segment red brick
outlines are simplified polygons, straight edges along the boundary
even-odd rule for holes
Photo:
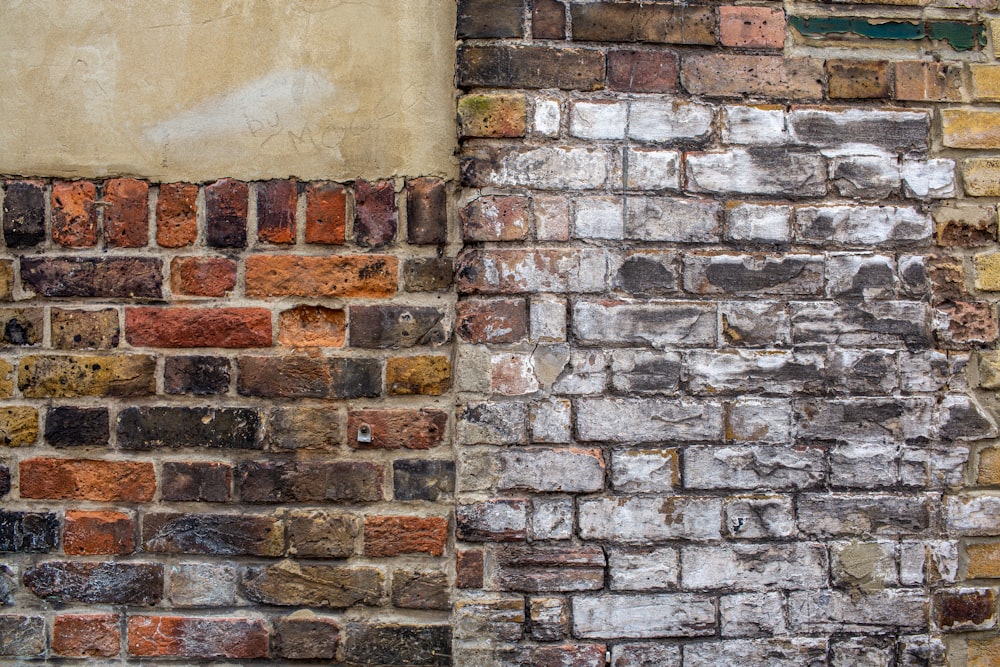
[[[364,540],[364,554],[373,557],[389,557],[403,554],[422,553],[440,557],[444,552],[448,534],[448,519],[437,517],[387,516],[370,516],[365,519]]]
[[[51,649],[54,654],[67,657],[110,657],[119,655],[121,644],[121,636],[118,616],[113,614],[57,615],[53,622]]]
[[[257,221],[258,239],[263,242],[282,244],[295,243],[296,227],[297,186],[295,181],[287,180],[274,180],[259,183],[257,187]]]
[[[537,39],[555,39],[560,40],[565,37],[565,5],[557,0],[535,0],[532,12],[532,38]]]
[[[380,181],[373,183],[358,179],[355,183],[355,240],[358,245],[365,247],[379,247],[392,243],[395,237],[397,225],[397,216],[393,183],[389,181]]]
[[[682,59],[681,74],[684,87],[692,94],[719,97],[740,97],[744,95],[759,95],[794,100],[823,99],[823,60],[811,58],[785,58],[775,55],[750,55],[712,52],[693,53]]]
[[[348,442],[351,447],[359,449],[396,449],[403,448],[419,450],[427,449],[440,445],[443,441],[447,424],[447,413],[437,410],[426,409],[418,410],[399,409],[395,410],[375,409],[350,411],[348,418]],[[369,427],[370,442],[361,442],[358,437],[359,431],[364,426]]]
[[[84,555],[107,554],[125,555],[134,552],[134,522],[130,514],[114,511],[88,511],[66,510],[63,539],[64,553],[68,555]]]
[[[942,341],[960,347],[994,343],[998,337],[998,323],[991,304],[987,302],[957,302],[938,308],[947,317],[948,323],[948,331],[938,333]]]
[[[466,342],[491,344],[516,342],[523,339],[527,331],[527,305],[525,299],[465,299],[456,304],[456,333]]]
[[[315,298],[327,296],[346,297],[385,297],[395,293],[398,276],[398,261],[395,257],[380,255],[337,256],[252,255],[246,259],[246,292],[249,297],[301,296]]]
[[[268,634],[264,621],[235,618],[196,618],[172,616],[133,616],[128,619],[128,655],[139,657],[172,657],[198,659],[226,658],[233,659],[252,659],[268,657]]]
[[[156,236],[157,244],[163,247],[175,248],[190,245],[197,239],[197,205],[198,185],[185,183],[160,184],[156,209],[156,221],[157,227]]]
[[[307,243],[342,245],[345,241],[346,229],[347,193],[341,185],[330,182],[309,183],[306,190],[306,223],[305,238]]]
[[[456,572],[455,587],[462,589],[478,589],[483,587],[484,569],[484,555],[482,550],[476,549],[461,550],[456,553]]]
[[[345,344],[346,326],[346,316],[344,310],[327,308],[322,306],[300,306],[281,312],[279,318],[278,343],[293,347],[341,347]]]
[[[175,257],[171,262],[171,289],[176,294],[211,297],[224,297],[236,286],[237,267],[235,262],[226,258],[193,256],[195,257]]]
[[[659,93],[672,92],[677,89],[679,80],[679,70],[678,57],[674,52],[660,51],[613,50],[608,53],[607,75],[609,89],[618,91]]]
[[[249,189],[246,183],[225,177],[205,187],[206,241],[208,245],[214,247],[241,248],[246,246]]]
[[[463,238],[467,241],[503,241],[522,240],[527,237],[529,227],[528,218],[528,198],[519,196],[485,196],[476,199],[465,206],[459,211],[463,229]]]
[[[720,40],[722,45],[733,47],[766,48],[779,49],[783,47],[785,35],[785,17],[782,9],[748,6],[719,6],[719,20]]]
[[[136,461],[110,461],[75,459],[44,458],[27,459],[20,463],[20,494],[22,498],[146,502],[152,500],[156,487],[156,479],[152,463]]]
[[[271,315],[269,310],[258,308],[197,308],[165,307],[126,308],[126,338],[132,346],[179,348],[202,347],[243,348],[248,347],[268,347],[272,344]]]
[[[148,219],[148,183],[138,179],[123,178],[110,180],[105,183],[103,199],[106,204],[103,215],[104,238],[107,245],[111,247],[142,247],[147,245],[149,228]]]
[[[52,185],[52,233],[53,241],[60,245],[74,248],[91,247],[97,245],[97,229],[96,186],[92,183],[84,181],[57,182]]]

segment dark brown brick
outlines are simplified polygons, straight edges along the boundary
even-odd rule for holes
[[[49,445],[59,448],[68,447],[107,447],[110,433],[108,408],[88,408],[69,406],[49,407],[45,420],[44,436]]]
[[[891,96],[891,86],[889,66],[888,61],[868,61],[827,59],[826,66],[830,99],[870,99],[887,98]]]
[[[118,347],[120,340],[120,331],[118,311],[114,309],[83,310],[52,308],[50,317],[52,344],[54,348],[67,350],[86,349],[109,349]]]
[[[238,358],[238,392],[243,395],[271,398],[355,398],[378,397],[382,392],[381,363],[376,359],[350,358],[270,357],[245,357]]]
[[[455,487],[455,465],[453,461],[434,459],[423,460],[415,459],[405,459],[393,461],[393,496],[396,500],[405,501],[416,500],[437,501],[454,493]]]
[[[36,245],[45,240],[45,209],[44,184],[37,181],[7,181],[3,205],[3,229],[6,246],[13,248],[24,248]]]
[[[130,407],[123,410],[118,417],[117,431],[119,447],[126,450],[148,450],[162,448],[196,447],[201,448],[260,449],[262,445],[258,436],[260,425],[260,416],[257,410],[248,408],[172,407]]]
[[[681,6],[673,4],[599,3],[575,4],[570,5],[574,41],[623,42],[639,42],[714,45],[717,20],[715,11],[713,7]]]
[[[169,394],[214,395],[226,393],[229,389],[231,377],[230,362],[228,358],[208,356],[170,356],[165,359],[164,372],[164,391]]]
[[[106,205],[103,210],[103,226],[105,243],[111,247],[137,248],[147,246],[149,233],[148,183],[142,180],[129,178],[107,180],[104,186],[103,200]]]
[[[389,181],[379,181],[375,183],[359,180],[355,184],[355,241],[359,246],[375,248],[391,244],[395,237],[397,228],[397,216],[393,183]]]
[[[527,302],[523,299],[464,299],[456,304],[456,332],[465,342],[484,344],[514,343],[523,339],[527,332]]]
[[[550,88],[596,90],[603,87],[605,76],[605,54],[595,50],[576,48],[558,48],[543,46],[532,46],[522,47],[491,45],[487,46],[465,46],[460,48],[458,54],[458,83],[460,87],[534,88]]]
[[[447,576],[444,572],[433,571],[396,570],[393,576],[392,593],[391,597],[393,605],[400,608],[419,609],[431,609],[446,610],[450,609],[450,600],[448,594]]]
[[[601,547],[522,547],[506,546],[496,551],[497,571],[497,582],[502,590],[533,592],[599,590],[604,586],[605,555]]]
[[[23,575],[24,584],[33,594],[50,602],[66,603],[149,605],[156,604],[162,598],[163,584],[163,568],[161,564],[131,562],[126,563],[110,562],[78,562],[50,561],[40,565],[28,568]]]
[[[347,193],[344,187],[336,183],[328,182],[313,182],[306,187],[306,222],[305,239],[307,243],[342,245],[345,241],[346,235]]]
[[[6,465],[0,464],[0,498],[5,496],[11,491],[11,476],[9,468]],[[0,606],[4,603],[4,596],[0,594]],[[0,589],[2,589],[2,584],[0,584]]]
[[[350,411],[348,418],[348,443],[352,448],[365,449],[428,449],[442,444],[448,420],[447,413],[439,410],[427,409],[416,410],[410,409],[362,409]],[[371,441],[365,442],[359,441],[359,432],[366,426]]]
[[[333,618],[315,617],[307,618],[288,617],[273,620],[272,652],[274,656],[295,660],[335,661],[340,643],[340,626]]]
[[[243,580],[244,588],[247,598],[258,603],[282,606],[300,606],[326,608],[346,608],[361,604],[369,606],[380,605],[384,597],[385,577],[381,570],[368,567],[351,567],[324,565],[304,565],[288,560],[266,567],[250,567],[246,569]]]
[[[418,178],[405,181],[408,243],[415,244],[444,244],[447,240],[447,195],[445,182],[435,178]]]
[[[414,258],[405,260],[403,271],[403,277],[405,289],[410,292],[441,291],[448,289],[452,285],[454,270],[454,260],[450,258]]]
[[[156,238],[158,246],[172,248],[182,247],[194,243],[197,237],[197,205],[198,185],[185,183],[162,184],[159,188],[156,210],[156,223],[157,227]]]
[[[346,626],[345,655],[348,661],[371,665],[413,665],[444,666],[452,664],[451,650],[452,638],[451,627],[446,625],[406,625],[350,622]]]
[[[241,248],[246,247],[249,188],[246,183],[227,178],[205,186],[206,224],[206,241],[209,246],[216,247]]]
[[[479,589],[483,587],[484,571],[484,552],[479,549],[470,549],[456,551],[456,574],[455,587],[461,589]]]
[[[54,242],[65,247],[80,248],[97,246],[97,230],[96,185],[86,181],[74,181],[72,182],[54,182],[52,188],[52,236]]]
[[[350,313],[350,347],[373,349],[404,348],[425,345],[441,345],[448,340],[449,332],[444,323],[446,314],[438,308],[428,307],[389,305],[376,305],[374,306],[352,306]]]
[[[996,616],[996,593],[990,589],[980,590],[942,591],[936,594],[934,598],[934,618],[938,627],[945,630],[975,629],[979,627],[991,627],[995,624]]]
[[[248,461],[239,465],[237,476],[237,486],[241,500],[248,503],[326,502],[334,501],[363,502],[375,502],[383,499],[383,467],[374,463],[341,461],[319,462]]]
[[[560,40],[565,37],[565,30],[566,20],[564,3],[554,0],[534,0],[532,12],[532,38],[537,39],[553,39]]]
[[[46,639],[46,620],[40,616],[29,616],[14,614],[0,615],[0,657],[16,657],[21,658],[40,657],[45,653]]]
[[[630,92],[661,93],[672,92],[677,89],[679,81],[679,65],[676,53],[664,51],[613,50],[608,52],[608,88],[617,91]]]
[[[200,554],[220,556],[248,555],[274,557],[281,555],[284,550],[284,530],[282,522],[274,516],[243,514],[223,514],[154,512],[144,514],[142,527],[143,548],[149,553],[164,553]]]
[[[296,229],[297,186],[295,181],[287,180],[272,180],[257,184],[257,223],[258,237],[260,241],[279,244],[291,244],[295,242]]]
[[[523,36],[522,17],[522,0],[459,0],[458,5],[456,33],[459,39],[474,38],[510,38]]]
[[[162,272],[160,259],[149,257],[110,257],[92,258],[70,257],[42,257],[22,257],[21,262],[21,279],[25,286],[46,297],[97,297],[119,299],[158,299],[162,297]]]
[[[271,409],[268,413],[263,437],[266,448],[271,451],[326,450],[337,448],[340,444],[343,417],[339,410],[328,407],[281,407]]]
[[[228,502],[231,496],[232,468],[229,464],[212,462],[164,462],[162,466],[161,479],[161,496],[163,500],[172,501],[215,502]]]
[[[356,538],[360,532],[360,523],[357,517],[347,514],[342,514],[321,510],[291,510],[286,513],[286,528],[288,540],[288,554],[297,558],[345,558],[354,555]]]

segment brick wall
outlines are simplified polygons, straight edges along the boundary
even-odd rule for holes
[[[421,178],[349,183],[277,181],[191,184],[122,179],[66,182],[10,176],[2,185],[0,405],[0,663],[59,662],[310,664],[613,667],[787,666],[984,667],[1000,663],[996,585],[1000,574],[1000,452],[995,391],[1000,388],[996,296],[999,291],[997,83],[990,0],[867,4],[747,5],[467,0],[459,3],[457,64],[460,182]]]

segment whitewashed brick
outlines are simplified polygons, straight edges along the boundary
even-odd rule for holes
[[[775,205],[763,205],[742,203],[727,209],[727,238],[731,240],[773,244],[788,243],[791,238],[791,207]]]
[[[799,528],[804,534],[821,537],[845,536],[849,537],[874,535],[887,536],[913,536],[930,530],[932,517],[939,503],[938,497],[933,495],[891,495],[882,493],[856,494],[831,493],[827,494],[810,493],[800,495],[797,502],[797,517]]]
[[[669,492],[680,485],[677,457],[677,451],[673,449],[626,449],[612,451],[611,474],[612,487],[618,491],[636,493],[651,492]]]
[[[955,160],[939,158],[927,160],[903,160],[901,164],[901,175],[904,187],[904,192],[907,196],[925,199],[945,199],[953,197],[956,191],[955,178]]]
[[[929,240],[933,232],[933,224],[929,215],[910,207],[882,206],[875,207],[849,206],[800,207],[796,213],[797,234],[800,241],[807,243],[823,243],[836,242],[855,245],[880,245],[890,243],[904,243]]]
[[[749,106],[738,106],[730,105],[724,107],[722,118],[722,141],[731,144],[776,145],[789,143],[791,139],[786,124],[784,109],[771,109]]]
[[[836,110],[802,107],[791,111],[788,116],[788,125],[795,140],[805,144],[846,148],[854,144],[880,147],[888,151],[926,150],[930,123],[929,113],[925,111],[890,111],[855,108]]]
[[[721,634],[725,637],[759,637],[784,634],[786,631],[783,593],[775,592],[763,592],[743,593],[722,596],[719,600],[721,623]]]
[[[721,153],[688,153],[686,159],[688,191],[695,192],[796,196],[823,196],[826,192],[826,166],[823,158],[813,153],[794,152],[775,148],[759,148],[750,150],[736,149]]]
[[[546,401],[531,403],[529,415],[529,423],[532,441],[540,443],[565,443],[570,442],[572,421],[570,401],[563,399],[554,399]]]
[[[625,229],[623,203],[620,198],[612,197],[578,198],[574,203],[573,230],[573,238],[619,239],[623,238]]]
[[[553,391],[559,394],[570,395],[578,395],[597,394],[604,390],[607,376],[606,369],[606,356],[602,351],[590,350],[572,350],[568,367],[553,385]]]
[[[671,589],[677,586],[680,574],[679,558],[677,549],[671,547],[626,550],[618,548],[611,549],[608,553],[608,566],[611,590],[622,591],[641,591],[659,589]]]
[[[876,592],[887,587],[899,585],[897,570],[897,547],[895,543],[886,541],[853,541],[851,542],[835,542],[830,545],[831,573],[833,583],[840,588],[854,589],[866,593]]]
[[[779,399],[750,397],[737,399],[730,404],[726,419],[726,434],[729,441],[739,442],[783,443],[791,441],[792,434],[792,405],[787,399]]]
[[[827,294],[833,298],[861,298],[866,299],[889,298],[894,296],[897,282],[895,260],[889,256],[852,253],[831,253],[827,259]]]
[[[825,664],[827,649],[826,640],[819,638],[770,638],[766,639],[739,639],[687,644],[684,650],[684,667],[706,667],[766,665],[770,667],[818,667]]]
[[[532,297],[530,304],[530,334],[532,342],[561,342],[566,340],[566,299],[544,295]]]
[[[728,535],[733,538],[744,539],[774,539],[790,537],[795,534],[796,528],[791,498],[786,496],[775,496],[741,496],[726,498],[724,505],[724,521]]]
[[[498,488],[506,490],[513,489],[524,489],[537,492],[571,492],[582,493],[598,491],[604,487],[604,467],[599,450],[521,448],[506,449],[498,454],[500,469]]]
[[[823,293],[824,258],[818,255],[792,254],[771,255],[751,254],[694,254],[684,257],[684,286],[687,291],[698,294],[757,294],[810,295]]]
[[[628,109],[627,104],[623,102],[576,102],[571,105],[570,134],[578,138],[595,140],[606,139],[621,139],[625,138]]]
[[[612,388],[617,392],[624,395],[647,394],[675,394],[679,389],[682,370],[682,358],[680,353],[642,350],[614,350],[612,354],[611,379]]]
[[[760,445],[746,446],[709,446],[690,446],[684,450],[683,478],[685,487],[693,489],[719,489],[728,488],[744,490],[771,489],[775,490],[809,488],[820,484],[826,479],[824,451],[817,447],[796,447]]]
[[[460,443],[465,445],[482,444],[498,445],[513,444],[521,444],[527,442],[527,404],[519,402],[507,403],[470,403],[459,409],[457,417],[457,436]]]
[[[899,482],[899,448],[896,442],[856,443],[850,442],[836,445],[830,449],[830,483],[839,487],[874,488],[894,486]]]
[[[573,502],[571,498],[536,497],[532,501],[532,511],[530,517],[530,531],[533,539],[542,540],[566,540],[572,538],[573,524]]]
[[[552,147],[515,150],[501,154],[497,160],[491,159],[488,171],[483,178],[484,184],[500,187],[529,187],[539,189],[570,190],[600,189],[606,184],[610,169],[607,153],[598,148]]]
[[[622,343],[654,347],[710,345],[716,341],[716,309],[714,305],[688,302],[634,302],[578,301],[573,304],[573,322],[575,336],[580,343],[591,345],[617,344]]]
[[[927,599],[926,592],[904,589],[888,589],[859,596],[847,592],[832,590],[795,591],[790,594],[788,602],[792,630],[808,632],[850,632],[880,634],[888,627],[915,628],[927,628]]]
[[[627,168],[624,164],[626,188],[630,190],[676,190],[680,188],[681,167],[681,152],[674,150],[658,150],[629,147],[626,150]]]
[[[573,596],[572,603],[574,636],[585,639],[624,638],[685,637],[713,634],[715,630],[715,605],[710,598],[683,594],[623,595]]]
[[[906,392],[932,392],[943,388],[947,385],[951,371],[951,365],[947,354],[934,350],[914,352],[900,352],[900,361],[901,389]]]
[[[900,480],[903,485],[910,487],[921,487],[930,490],[943,490],[963,484],[965,472],[969,458],[969,447],[962,442],[949,442],[942,444],[903,446],[900,458]]]
[[[1000,496],[994,495],[961,495],[945,497],[945,524],[948,530],[964,535],[995,535],[1000,524]]]
[[[632,443],[663,441],[719,441],[723,435],[722,405],[716,401],[683,399],[679,400],[655,398],[643,399],[635,398],[629,399],[588,398],[577,401],[576,408],[577,437],[582,441],[594,441]]]
[[[713,115],[713,108],[703,104],[673,101],[668,102],[654,101],[633,101],[630,106],[628,130],[628,137],[635,140],[650,142],[663,142],[681,139],[701,139],[707,137],[711,130]]]
[[[493,353],[491,361],[491,378],[492,390],[500,395],[516,396],[534,393],[539,390],[540,386],[536,376],[532,356],[526,353]]]
[[[691,393],[717,394],[722,393],[742,393],[766,391],[773,394],[816,393],[825,388],[825,355],[812,352],[794,352],[774,350],[741,350],[693,351],[685,353],[685,365]]]
[[[676,644],[633,643],[617,643],[611,649],[612,666],[617,667],[681,667],[681,647]]]
[[[901,637],[899,641],[901,653],[899,667],[945,667],[947,663],[947,649],[941,637],[933,637],[926,635],[909,635]]]
[[[856,637],[852,638],[840,639],[831,641],[831,648],[832,658],[830,667],[882,667],[893,664],[895,656],[895,643],[891,637]]]
[[[787,312],[786,304],[780,301],[755,300],[751,301],[720,302],[721,336],[726,345],[742,347],[768,347],[785,346],[790,342],[791,336],[790,319]]]
[[[559,134],[561,122],[561,108],[559,100],[555,99],[543,99],[535,99],[533,118],[533,130],[535,134],[550,137],[555,137]]]
[[[535,196],[532,200],[532,210],[537,239],[541,241],[565,241],[569,239],[570,219],[570,204],[567,198],[556,196]]]
[[[959,543],[953,540],[937,540],[913,541],[903,540],[899,547],[899,555],[900,584],[904,586],[916,586],[941,582],[954,584],[959,579]]]
[[[931,310],[927,303],[915,301],[869,301],[853,301],[843,303],[815,302],[793,302],[789,304],[791,318],[793,343],[831,343],[845,346],[866,347],[882,347],[903,346],[916,348],[925,347],[931,342]]]
[[[829,174],[834,186],[841,196],[874,199],[884,198],[900,188],[900,169],[897,156],[886,153],[881,154],[843,155],[831,158],[829,165]]]
[[[645,544],[655,540],[678,539],[719,539],[721,522],[721,499],[689,497],[664,498],[648,497],[604,498],[591,498],[581,499],[578,504],[579,531],[581,539],[617,540],[625,542]]]
[[[721,546],[686,546],[681,550],[682,573],[681,582],[685,589],[695,589],[758,590],[762,588],[785,589],[815,588],[827,584],[827,560],[826,549],[820,544],[793,543],[789,544],[729,544]]]
[[[715,242],[719,239],[720,227],[718,218],[720,207],[717,202],[707,200],[677,199],[657,197],[629,197],[626,207],[626,238],[644,241],[667,241],[685,243]]]

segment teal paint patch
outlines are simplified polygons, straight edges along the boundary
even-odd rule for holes
[[[906,21],[879,21],[857,17],[810,17],[788,16],[788,23],[802,35],[819,37],[836,34],[853,34],[863,38],[883,40],[918,40],[928,37],[935,40],[947,42],[954,50],[963,51],[986,45],[986,33],[983,24],[948,21],[910,22]]]
[[[949,43],[953,49],[960,51],[973,50],[977,45],[983,47],[987,45],[986,32],[982,24],[978,24],[943,21],[929,21],[927,25],[928,35],[931,39],[945,41]]]

